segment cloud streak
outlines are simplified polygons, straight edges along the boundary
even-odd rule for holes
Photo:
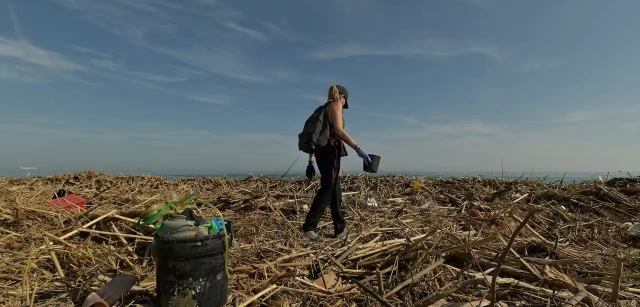
[[[440,124],[422,121],[410,116],[404,116],[385,114],[370,113],[365,115],[376,117],[389,119],[405,126],[394,131],[382,132],[384,131],[374,133],[380,138],[401,139],[428,139],[449,137],[456,136],[488,136],[495,135],[505,132],[504,128],[498,125],[487,124],[477,121],[470,121],[454,124]]]
[[[111,60],[103,59],[90,59],[89,61],[89,65],[99,69],[103,69],[109,71],[115,72],[120,71],[125,69],[122,65],[115,62]]]
[[[308,100],[313,101],[319,104],[322,104],[326,102],[327,98],[323,96],[319,95],[309,94],[303,94],[302,97]]]
[[[607,108],[599,108],[579,110],[569,112],[551,121],[554,123],[559,124],[568,124],[585,126],[586,124],[601,125],[608,123],[619,123],[629,121],[634,121],[640,113],[640,107],[636,106],[635,101],[630,99],[631,100],[623,104],[602,104]]]
[[[418,40],[407,42],[390,42],[384,45],[369,44],[365,43],[351,42],[335,46],[328,46],[309,52],[306,57],[317,60],[330,60],[350,57],[363,56],[393,56],[417,58],[438,59],[443,59],[460,56],[471,55],[481,55],[496,61],[502,61],[506,55],[499,49],[481,44],[465,43],[457,43],[444,40],[426,39],[428,40]]]
[[[37,47],[28,42],[20,40],[10,40],[0,37],[0,57],[7,57],[16,59],[28,63],[50,69],[57,69],[67,71],[86,70],[85,66],[74,63],[58,53],[45,50]]]
[[[556,121],[563,123],[570,123],[587,122],[597,120],[601,118],[601,115],[598,114],[594,112],[584,111],[575,111],[567,114],[562,118]]]
[[[562,66],[565,64],[564,62],[552,61],[533,60],[529,60],[522,65],[522,70],[525,72],[530,72],[542,70],[549,69],[557,68]]]
[[[292,142],[292,137],[269,133],[219,133],[208,130],[170,129],[165,128],[163,124],[145,124],[145,129],[136,126],[128,127],[120,127],[117,129],[112,128],[108,130],[93,130],[88,128],[81,131],[69,125],[61,125],[60,122],[55,122],[47,119],[29,118],[22,118],[0,123],[0,130],[3,133],[13,134],[18,133],[23,136],[30,135],[38,137],[54,137],[72,140],[85,139],[108,141],[134,141],[138,140],[157,141],[161,143],[165,143],[174,144],[184,142],[199,142],[222,141],[249,142],[246,144],[278,142]]]
[[[69,47],[74,50],[81,53],[99,56],[100,57],[109,58],[113,57],[111,55],[97,51],[87,48],[75,45],[70,45]]]
[[[71,60],[62,54],[44,49],[22,40],[10,40],[0,36],[0,60],[5,59],[5,61],[0,61],[0,80],[11,80],[36,84],[53,83],[64,80],[94,86],[99,85],[83,77],[79,77],[74,74],[91,74],[109,78],[113,78],[171,94],[195,101],[218,105],[225,105],[230,103],[231,99],[219,97],[210,97],[210,95],[195,95],[155,85],[156,84],[177,83],[187,81],[193,76],[202,76],[203,72],[178,66],[168,66],[175,74],[170,76],[130,70],[125,66],[114,61],[111,55],[97,51],[77,46],[71,48],[89,56],[97,56],[98,58],[81,59]]]
[[[240,33],[249,37],[253,39],[265,42],[269,40],[269,39],[266,35],[261,32],[254,30],[241,26],[234,22],[225,22],[224,25],[225,26]]]
[[[275,68],[263,58],[257,59],[243,52],[244,48],[256,42],[270,42],[271,38],[266,33],[272,33],[275,39],[285,39],[287,32],[269,23],[258,21],[251,22],[265,25],[265,31],[261,32],[241,25],[240,20],[249,19],[222,3],[205,1],[189,2],[190,6],[162,0],[143,0],[134,2],[121,0],[108,1],[94,0],[75,1],[67,0],[54,0],[69,9],[81,12],[87,21],[93,23],[135,45],[156,53],[170,57],[190,67],[199,69],[218,76],[234,79],[238,81],[267,83],[298,79],[297,74],[291,70],[282,68],[279,62]],[[216,21],[217,26],[211,26],[211,20]],[[156,37],[163,37],[162,40],[152,39]],[[185,38],[185,33],[189,33],[189,38]]]
[[[232,100],[228,97],[224,97],[211,95],[210,96],[200,95],[192,95],[194,96],[189,96],[190,99],[197,101],[204,102],[209,104],[220,105],[225,105],[230,104]]]
[[[6,80],[17,81],[26,83],[31,84],[38,84],[53,83],[54,81],[48,76],[40,70],[34,68],[21,65],[16,65],[5,63],[0,62],[0,80]]]
[[[13,3],[9,2],[8,7],[8,12],[15,34],[19,39],[23,39],[24,37],[24,33],[23,33],[21,24],[18,16],[15,11],[13,4]]]
[[[137,78],[144,80],[155,82],[165,83],[182,82],[187,81],[189,78],[185,76],[177,77],[168,77],[160,75],[152,74],[142,72],[130,71],[126,72],[126,73]]]

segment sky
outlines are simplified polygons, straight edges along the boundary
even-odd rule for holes
[[[0,0],[0,175],[26,166],[63,172],[87,169],[112,172],[283,172],[299,157],[295,170],[303,172],[307,157],[297,149],[297,136],[310,113],[325,100],[329,85],[336,82],[348,88],[350,109],[344,111],[346,130],[368,153],[381,155],[380,171],[400,172],[501,170],[501,160],[507,170],[592,171],[640,171],[640,143],[635,141],[639,130],[640,58],[638,1],[489,0],[403,1],[365,0],[233,0],[62,0],[32,1]],[[361,171],[363,163],[351,149],[343,161],[344,171]]]

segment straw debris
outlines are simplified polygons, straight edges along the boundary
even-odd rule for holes
[[[300,306],[489,306],[493,302],[498,306],[630,306],[640,298],[640,271],[636,235],[629,231],[640,207],[640,180],[636,178],[618,178],[574,184],[547,184],[539,181],[472,178],[452,179],[419,178],[419,189],[414,177],[390,176],[382,177],[347,175],[342,179],[344,204],[349,209],[348,224],[350,232],[345,241],[330,239],[320,243],[307,242],[299,231],[305,216],[304,205],[309,205],[318,183],[300,179],[289,180],[255,176],[240,180],[224,178],[193,178],[169,180],[156,176],[116,176],[87,171],[50,177],[20,179],[0,178],[0,304],[4,306],[66,306],[81,304],[87,295],[118,274],[133,274],[141,280],[125,298],[126,303],[144,304],[152,301],[155,288],[155,270],[150,248],[154,230],[152,226],[141,229],[135,227],[137,216],[150,204],[170,200],[193,189],[198,198],[217,207],[233,225],[233,233],[238,243],[230,252],[229,305]],[[44,205],[62,187],[88,200],[88,210],[81,212],[66,211]],[[333,230],[328,212],[320,225],[320,232],[328,236]],[[202,202],[195,212],[206,217],[214,216],[214,210]],[[364,204],[373,197],[379,206]]]

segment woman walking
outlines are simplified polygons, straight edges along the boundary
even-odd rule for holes
[[[346,239],[347,231],[346,224],[341,210],[342,204],[342,195],[339,176],[341,158],[348,155],[344,142],[354,149],[359,157],[363,159],[365,165],[371,163],[370,157],[351,137],[344,129],[343,110],[349,108],[347,90],[344,86],[332,84],[329,89],[327,101],[325,105],[325,116],[328,116],[330,136],[326,145],[317,149],[315,153],[309,156],[311,169],[314,155],[321,176],[320,185],[302,228],[304,235],[310,240],[319,242],[322,238],[317,234],[316,229],[321,217],[328,205],[330,207],[334,228],[334,237],[338,239]],[[310,171],[308,166],[307,171],[307,177],[311,177]]]

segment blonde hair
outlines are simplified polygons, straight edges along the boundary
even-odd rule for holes
[[[336,102],[340,101],[340,95],[338,87],[334,84],[331,84],[329,88],[328,93],[327,102]]]
[[[334,84],[331,84],[328,91],[327,103],[332,102],[339,102],[340,100],[340,95],[338,87]],[[345,122],[343,117],[342,123],[343,121],[343,129],[345,126]]]

